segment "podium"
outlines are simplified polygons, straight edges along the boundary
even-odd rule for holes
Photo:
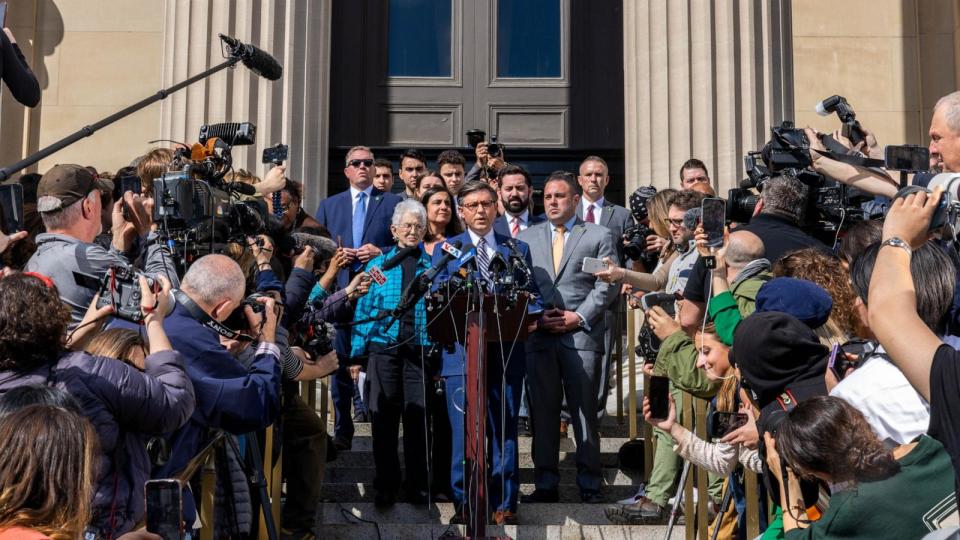
[[[467,498],[464,507],[467,513],[466,538],[477,540],[486,538],[487,521],[491,514],[488,507],[486,490],[487,462],[486,412],[487,408],[487,352],[489,343],[498,341],[498,332],[488,333],[488,329],[501,329],[505,339],[523,341],[527,338],[529,324],[527,310],[532,298],[526,293],[522,292],[512,304],[505,295],[482,292],[475,288],[449,296],[441,308],[428,312],[428,334],[433,341],[441,345],[460,344],[464,347],[466,368],[465,387],[465,461],[466,471],[464,491]]]

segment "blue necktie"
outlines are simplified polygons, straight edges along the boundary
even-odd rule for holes
[[[354,210],[352,226],[353,246],[355,248],[359,248],[362,244],[364,225],[366,213],[365,201],[366,193],[361,191],[357,196],[357,202]]]

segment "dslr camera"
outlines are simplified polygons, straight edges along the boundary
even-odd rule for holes
[[[223,323],[223,326],[239,333],[241,337],[245,336],[248,340],[255,340],[259,332],[259,328],[251,328],[245,314],[245,306],[250,306],[254,313],[262,315],[266,312],[266,306],[258,301],[258,298],[268,297],[269,296],[261,293],[253,293],[242,300],[240,304]]]
[[[650,364],[654,363],[657,357],[661,343],[660,339],[656,335],[650,327],[646,320],[639,330],[637,342],[639,343],[635,348],[635,354],[644,358],[644,363]],[[652,292],[646,294],[641,297],[641,307],[645,312],[656,306],[660,306],[668,315],[674,316],[676,312],[675,308],[677,297],[675,294],[656,292]]]
[[[635,224],[624,230],[623,235],[625,257],[632,260],[641,261],[647,271],[652,271],[658,261],[658,253],[647,251],[646,246],[646,238],[655,233],[649,225],[649,217],[646,203],[658,192],[654,186],[644,186],[637,189],[629,198],[630,208]]]
[[[141,276],[145,277],[149,286],[155,292],[159,292],[159,284],[156,280],[131,266],[116,265],[111,267],[100,281],[97,308],[113,305],[115,317],[138,324],[142,322],[145,316],[141,308],[142,293],[139,280]]]

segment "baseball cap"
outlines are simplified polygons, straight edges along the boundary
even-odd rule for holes
[[[808,327],[815,329],[825,324],[830,316],[833,305],[832,298],[824,289],[810,281],[788,277],[778,277],[763,284],[757,293],[755,305],[756,312],[780,312],[790,314]]]
[[[112,192],[113,186],[111,181],[98,178],[96,174],[92,169],[78,165],[68,164],[54,166],[42,176],[38,186],[37,194],[38,200],[37,211],[42,212],[55,212],[68,207],[85,197],[95,189],[107,192]]]

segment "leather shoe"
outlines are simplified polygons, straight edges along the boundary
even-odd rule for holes
[[[559,494],[557,489],[537,489],[528,495],[521,496],[521,502],[526,503],[555,503],[559,502]]]
[[[376,508],[387,508],[392,506],[396,503],[397,495],[395,491],[390,491],[386,490],[384,491],[380,491],[376,494],[374,503]]]
[[[333,442],[334,446],[338,452],[350,451],[352,447],[352,440],[343,437],[335,436]]]
[[[599,491],[591,490],[582,490],[580,493],[582,503],[589,504],[598,504],[604,502]]]
[[[466,516],[463,508],[456,508],[454,515],[450,518],[449,523],[451,525],[465,525],[467,520],[466,521]]]
[[[507,510],[497,510],[493,515],[493,520],[494,524],[498,526],[511,525],[517,525],[517,518],[513,511]]]

